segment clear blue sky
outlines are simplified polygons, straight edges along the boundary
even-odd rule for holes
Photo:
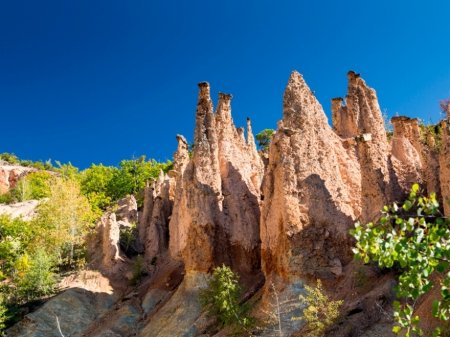
[[[180,133],[192,140],[198,81],[208,80],[211,84],[214,102],[218,91],[233,93],[233,114],[237,125],[244,125],[246,116],[252,117],[255,132],[267,127],[274,128],[282,113],[282,94],[290,72],[295,69],[302,73],[328,113],[332,97],[346,95],[346,72],[351,69],[361,73],[369,85],[377,90],[381,107],[391,115],[397,113],[437,121],[439,117],[439,100],[450,96],[450,4],[449,0],[409,1],[265,1],[217,1],[81,0],[29,1],[0,1],[0,152],[13,152],[25,159],[54,159],[84,167],[92,163],[117,164],[120,160],[143,154],[161,160],[170,159],[176,147],[175,134]]]

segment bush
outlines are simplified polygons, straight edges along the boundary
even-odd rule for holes
[[[357,223],[351,233],[356,240],[356,246],[353,251],[357,257],[363,259],[365,263],[376,261],[381,268],[395,268],[398,272],[398,284],[396,292],[401,301],[394,302],[394,317],[398,325],[393,330],[396,334],[404,330],[406,337],[416,334],[422,334],[419,324],[419,317],[414,314],[415,306],[421,296],[427,293],[433,288],[432,275],[438,276],[440,284],[440,298],[433,302],[432,315],[445,323],[450,321],[450,219],[443,216],[434,193],[427,197],[421,192],[418,184],[414,184],[408,198],[401,204],[394,203],[390,206],[384,206],[380,220],[376,224],[371,223],[364,225]],[[436,330],[436,336],[440,335]]]
[[[87,198],[81,194],[80,189],[79,182],[72,179],[56,178],[51,187],[51,194],[47,201],[41,204],[37,210],[37,215],[35,220],[36,226],[47,235],[37,238],[37,243],[45,247],[47,252],[57,255],[59,259],[59,264],[67,266],[71,268],[76,265],[78,259],[84,259],[83,249],[79,249],[84,246],[86,236],[92,225],[95,218],[92,212]],[[75,254],[78,252],[82,254]]]
[[[41,199],[50,196],[50,187],[51,181],[54,177],[48,172],[44,171],[39,171],[37,172],[33,172],[28,174],[24,177],[19,180],[17,184],[11,192],[11,193],[15,201],[21,201]]]
[[[16,292],[18,299],[25,302],[34,300],[44,296],[50,295],[55,291],[56,283],[56,276],[54,272],[54,260],[43,249],[39,249],[31,256],[25,253],[16,262],[16,269],[14,278],[14,282],[17,288]]]
[[[336,323],[340,315],[340,309],[343,304],[343,300],[337,301],[333,301],[324,293],[321,281],[317,280],[316,286],[312,287],[305,285],[306,292],[306,296],[302,295],[299,296],[300,301],[306,303],[306,307],[303,311],[303,316],[294,318],[295,319],[302,319],[306,321],[306,325],[304,329],[305,336],[312,337],[320,337],[324,336],[328,329]]]
[[[0,336],[4,336],[4,330],[6,327],[6,323],[8,319],[7,313],[7,309],[5,301],[3,294],[0,293]]]
[[[145,262],[144,258],[140,255],[138,255],[135,260],[133,266],[133,271],[132,278],[130,281],[131,285],[136,285],[141,281],[142,277],[146,275],[147,271],[145,267]]]
[[[263,151],[267,151],[269,147],[271,140],[272,137],[275,131],[272,129],[264,129],[256,135],[256,139],[258,143],[258,147]]]
[[[252,319],[248,314],[248,307],[240,304],[241,288],[239,285],[237,276],[228,266],[222,265],[222,267],[215,267],[212,277],[208,284],[208,287],[200,293],[200,301],[204,309],[207,310],[208,314],[217,319],[220,327],[232,327],[236,333],[242,333],[247,332],[252,323]]]
[[[19,160],[17,156],[15,154],[11,153],[7,153],[5,152],[0,154],[0,160],[2,160],[10,164],[14,164],[15,165],[19,164]]]

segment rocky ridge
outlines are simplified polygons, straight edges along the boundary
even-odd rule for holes
[[[220,92],[215,112],[208,82],[199,83],[193,150],[191,154],[185,137],[177,135],[178,147],[174,157],[174,170],[167,175],[163,174],[145,190],[143,211],[137,214],[137,206],[128,207],[120,220],[117,213],[106,213],[98,226],[98,235],[92,249],[102,249],[96,266],[113,285],[114,301],[104,305],[90,324],[80,326],[77,333],[67,332],[67,336],[226,336],[225,332],[213,331],[212,323],[201,311],[198,295],[213,267],[225,263],[239,273],[246,290],[246,298],[253,297],[255,316],[262,316],[272,302],[271,289],[277,289],[280,298],[291,300],[303,291],[303,284],[320,277],[336,297],[345,299],[345,322],[332,332],[331,336],[389,336],[391,323],[385,319],[382,310],[389,310],[393,277],[353,262],[351,248],[353,242],[347,233],[356,221],[368,222],[376,219],[382,206],[395,200],[401,200],[408,191],[412,182],[419,182],[427,192],[437,192],[441,201],[450,200],[450,110],[441,125],[442,131],[439,147],[430,138],[426,140],[417,120],[399,116],[392,120],[394,128],[392,139],[388,140],[376,93],[358,74],[349,71],[347,97],[332,99],[332,127],[328,122],[325,112],[300,74],[294,71],[289,78],[283,99],[283,116],[272,139],[266,169],[258,153],[248,119],[246,132],[235,126],[231,114],[231,95]],[[138,287],[132,288],[120,284],[129,263],[120,250],[118,223],[124,216],[128,222],[137,221],[139,242],[148,267],[149,275]],[[302,324],[289,319],[300,312],[295,304],[283,313],[283,336],[294,336]],[[50,306],[70,295],[66,292],[57,296],[33,314],[33,322],[46,315]],[[39,336],[44,330],[26,320],[18,324],[30,336]],[[260,336],[272,336],[273,328],[270,324],[260,331]],[[46,336],[60,336],[46,328]],[[450,215],[450,206],[445,205],[444,213]],[[366,280],[363,287],[358,285],[362,277]]]

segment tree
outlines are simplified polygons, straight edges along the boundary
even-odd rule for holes
[[[50,185],[53,178],[53,175],[48,172],[44,171],[39,171],[37,172],[32,172],[28,174],[19,180],[17,184],[11,192],[14,199],[19,201],[23,201],[35,199],[41,199],[50,196]]]
[[[340,315],[340,309],[343,303],[343,300],[335,301],[331,300],[324,292],[321,281],[318,279],[315,287],[311,287],[305,284],[306,296],[302,295],[299,296],[300,301],[306,304],[302,317],[297,317],[293,319],[302,319],[307,323],[303,331],[308,337],[323,337],[328,329],[335,324]]]
[[[394,317],[397,323],[393,330],[396,334],[403,330],[406,337],[411,336],[415,333],[422,334],[419,324],[419,317],[414,314],[415,305],[420,297],[428,293],[435,286],[431,278],[435,277],[440,288],[440,298],[434,300],[432,314],[444,322],[448,322],[450,318],[450,219],[443,216],[440,210],[439,204],[434,193],[429,196],[424,196],[420,189],[418,184],[414,184],[408,197],[402,204],[394,203],[390,206],[384,206],[381,217],[378,222],[365,225],[357,223],[351,233],[356,240],[356,246],[353,250],[357,257],[363,259],[365,263],[376,261],[381,268],[394,268],[398,273],[398,279],[397,294],[399,301],[394,302]],[[439,327],[434,335],[439,337]]]
[[[16,286],[16,294],[20,302],[21,301],[29,301],[37,299],[43,296],[47,296],[51,294],[55,291],[56,283],[56,275],[53,271],[55,263],[50,255],[42,248],[38,248],[31,256],[26,253],[19,258],[16,262],[16,271],[14,277],[14,282]]]
[[[248,307],[240,304],[241,288],[239,285],[237,276],[234,273],[228,266],[223,265],[220,267],[216,267],[206,289],[203,290],[200,295],[200,302],[210,315],[216,318],[221,327],[226,327],[228,326],[234,328],[236,332],[247,332],[247,330],[251,324],[251,318],[247,315]]]
[[[56,252],[59,257],[61,263],[67,263],[69,267],[73,267],[74,259],[82,256],[74,256],[75,249],[79,248],[83,248],[86,235],[93,222],[94,218],[90,205],[86,197],[81,194],[78,180],[59,178],[54,181],[51,187],[51,194],[48,200],[40,205],[37,212],[36,222],[41,230],[45,232],[45,236],[41,240],[49,253]]]
[[[275,131],[272,129],[264,129],[256,135],[256,139],[258,143],[258,147],[263,151],[267,151],[269,147],[271,140],[272,137]]]
[[[108,186],[108,194],[113,200],[117,200],[131,194],[135,194],[143,190],[147,181],[154,180],[158,177],[161,170],[167,172],[173,165],[171,161],[168,161],[164,163],[160,163],[155,160],[146,161],[144,156],[139,157],[141,158],[129,160],[122,160],[119,166],[119,170],[115,171],[111,180]]]
[[[109,206],[110,206],[113,200],[110,192],[108,189],[114,176],[118,170],[118,168],[111,166],[97,165],[93,164],[87,169],[81,172],[81,191],[88,199],[92,207],[93,211],[99,215]]]

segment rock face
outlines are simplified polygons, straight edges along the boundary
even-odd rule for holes
[[[355,151],[347,151],[341,140],[329,126],[324,111],[299,73],[293,71],[284,94],[283,109],[283,119],[271,143],[269,155],[269,162],[263,185],[264,204],[262,208],[261,225],[262,254],[263,268],[267,278],[273,273],[286,277],[294,275],[298,276],[307,274],[325,277],[341,273],[341,267],[351,259],[348,249],[349,244],[348,229],[361,214],[361,177]]]
[[[442,146],[440,155],[439,160],[440,165],[441,189],[442,197],[444,201],[444,211],[446,216],[450,216],[450,203],[449,205],[450,197],[450,103],[447,107],[447,118],[441,123],[442,129]]]
[[[26,201],[7,205],[0,204],[0,215],[6,214],[14,218],[21,217],[22,219],[27,221],[32,219],[35,215],[36,211],[36,207],[40,204],[38,200],[30,200]]]
[[[16,184],[19,179],[29,173],[37,171],[37,169],[33,168],[7,164],[6,166],[2,164],[0,167],[0,195],[15,187]]]
[[[351,151],[355,151],[359,164],[359,169],[361,176],[361,220],[365,222],[374,220],[378,215],[379,211],[389,198],[393,191],[388,149],[388,145],[384,123],[375,90],[368,87],[360,75],[350,70],[348,74],[348,92],[344,104],[342,99],[334,99],[332,102],[333,128],[340,137],[350,143],[354,140],[356,144],[347,145]]]
[[[126,283],[123,298],[111,293],[97,294],[95,290],[75,289],[58,295],[16,327],[17,334],[22,336],[55,335],[54,311],[77,314],[60,316],[66,335],[101,336],[225,336],[227,331],[215,332],[199,304],[199,292],[206,286],[211,269],[223,263],[239,273],[249,298],[265,284],[252,300],[264,320],[274,300],[284,302],[281,316],[284,336],[295,336],[304,325],[304,321],[292,321],[292,317],[301,315],[301,305],[293,300],[304,291],[303,284],[317,278],[322,279],[326,289],[333,289],[336,298],[345,298],[343,321],[329,336],[389,336],[393,323],[382,318],[391,300],[394,275],[352,262],[352,240],[348,232],[358,220],[365,223],[377,219],[382,206],[395,200],[400,202],[415,181],[429,192],[436,192],[441,201],[450,199],[450,110],[441,125],[442,132],[438,135],[426,133],[417,120],[405,117],[393,117],[394,130],[391,141],[387,138],[382,116],[375,91],[356,73],[348,72],[348,91],[346,97],[332,99],[332,128],[328,123],[324,110],[298,72],[292,72],[283,97],[283,116],[272,139],[265,167],[256,148],[249,119],[246,130],[235,127],[231,114],[231,95],[220,93],[214,113],[208,82],[199,83],[193,151],[189,151],[187,140],[178,134],[178,147],[174,157],[174,169],[167,175],[161,172],[159,178],[145,189],[143,212],[138,214],[136,200],[132,197],[121,200],[117,211],[105,213],[97,227],[97,235],[90,244],[95,266],[109,279]],[[120,250],[120,229],[137,223],[139,240],[143,252],[148,273],[137,287],[129,288],[124,276],[133,264]],[[276,327],[268,327],[257,333],[262,336],[273,336]],[[88,323],[81,333],[78,328],[82,320]],[[450,215],[450,205],[445,205],[445,214]]]
[[[142,218],[139,223],[139,235],[140,241],[144,244],[146,260],[150,262],[156,258],[167,252],[169,241],[169,221],[172,213],[175,184],[175,179],[168,176],[161,171],[158,180],[151,185],[153,186],[146,186],[144,194],[144,208]]]
[[[89,250],[91,258],[91,265],[108,275],[112,275],[120,270],[124,262],[125,258],[124,254],[120,251],[120,235],[121,229],[133,226],[138,220],[137,202],[134,196],[128,196],[122,199],[117,202],[118,209],[114,212],[110,211],[105,212],[97,224],[95,234],[91,239],[89,243]]]
[[[72,336],[86,336],[85,332],[90,324],[95,324],[95,321],[112,309],[113,305],[119,299],[114,294],[111,286],[108,280],[97,272],[85,271],[79,275],[78,280],[72,281],[65,279],[64,285],[71,288],[59,294],[46,303],[36,311],[27,315],[24,319],[7,331],[7,336],[12,337],[35,337],[42,336],[49,337]],[[57,322],[57,318],[59,322],[62,334],[58,331]]]
[[[231,115],[231,95],[220,94],[216,114],[213,110],[209,85],[204,82],[199,84],[199,89],[193,155],[189,160],[186,141],[179,136],[178,150],[175,156],[177,177],[174,208],[170,224],[170,253],[176,259],[180,259],[184,262],[186,270],[191,271],[207,272],[215,265],[226,263],[242,273],[250,273],[259,270],[260,261],[259,242],[259,190],[263,172],[263,165],[258,155],[251,131],[250,122],[248,124],[248,138],[246,142],[243,130],[235,128]]]
[[[440,186],[439,159],[438,148],[435,138],[430,134],[424,134],[419,125],[418,118],[401,117],[393,117],[391,121],[394,127],[393,136],[391,142],[392,163],[398,183],[403,191],[408,191],[412,184],[416,182],[421,184],[428,193],[434,192],[440,195]]]

